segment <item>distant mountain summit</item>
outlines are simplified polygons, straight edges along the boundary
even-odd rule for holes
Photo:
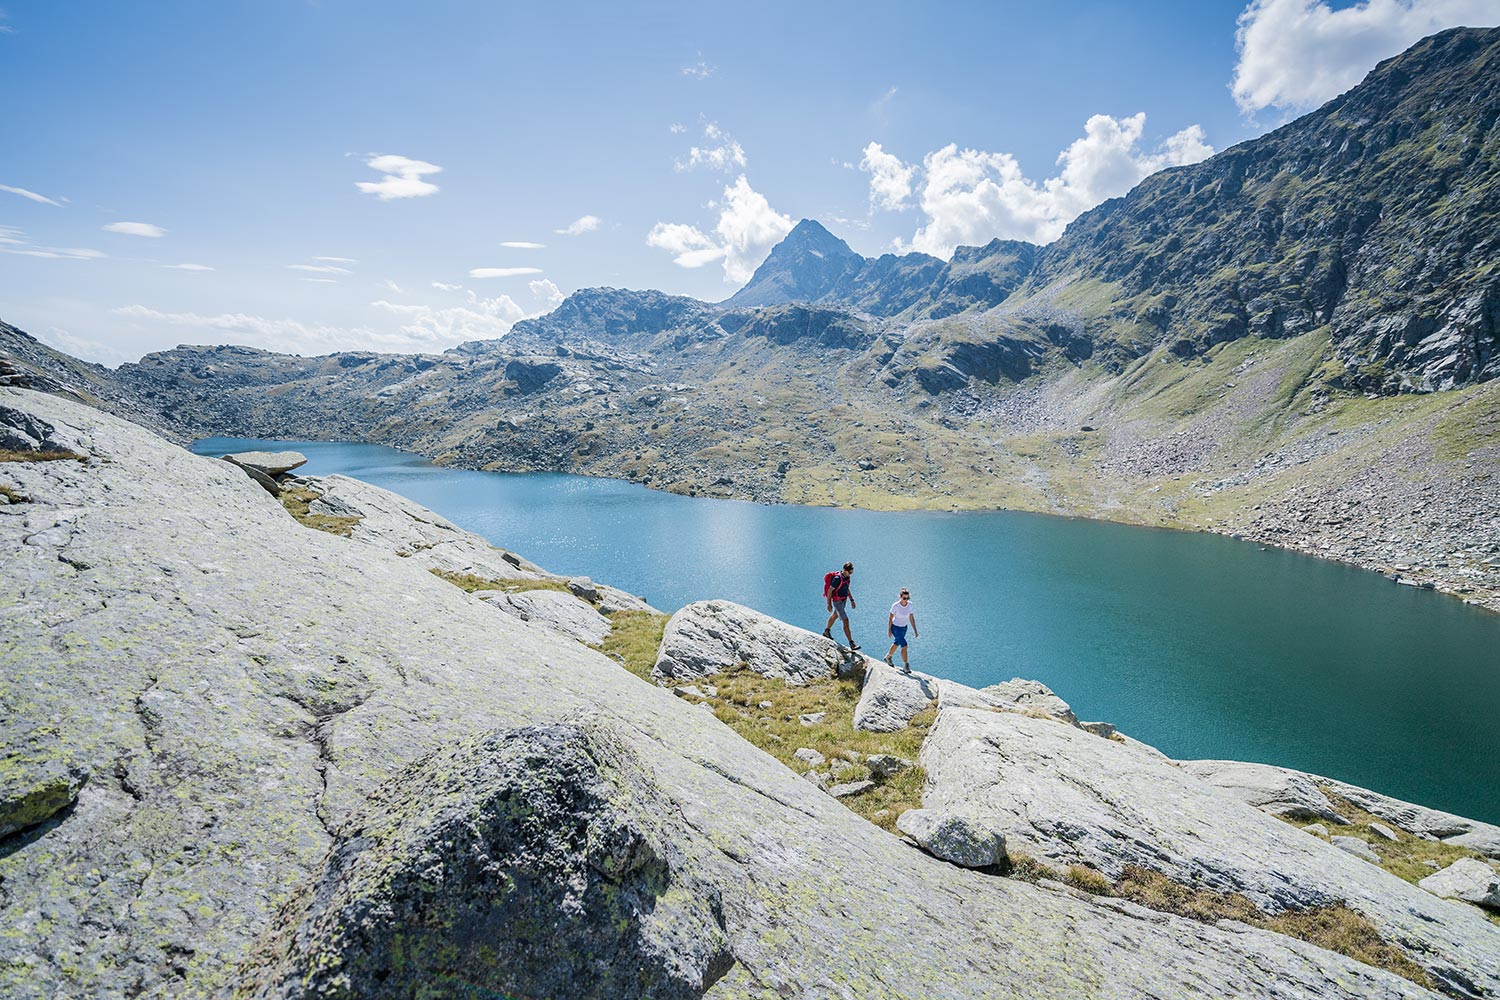
[[[748,283],[721,304],[731,308],[766,306],[790,302],[815,303],[839,287],[840,283],[865,266],[867,260],[815,220],[802,219],[756,270]]]

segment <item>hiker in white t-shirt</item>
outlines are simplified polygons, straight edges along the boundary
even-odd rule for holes
[[[918,633],[914,616],[915,608],[911,603],[909,591],[903,588],[900,592],[898,601],[891,606],[888,618],[888,633],[892,639],[892,644],[884,659],[888,665],[893,665],[893,657],[898,647],[901,652],[904,672],[910,673],[906,633],[909,625],[913,638],[917,637]]]

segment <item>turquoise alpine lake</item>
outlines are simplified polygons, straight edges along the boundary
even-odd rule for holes
[[[392,449],[363,444],[211,438],[194,445],[199,454],[292,448],[309,456],[303,474],[346,474],[397,492],[555,572],[589,576],[642,595],[665,612],[706,597],[732,600],[812,630],[824,627],[823,573],[853,560],[854,638],[874,657],[886,652],[886,613],[902,587],[910,587],[919,636],[911,640],[912,667],[978,687],[1021,676],[1052,686],[1085,719],[1106,720],[1177,759],[1218,758],[1274,763],[1314,772],[1485,821],[1500,822],[1500,617],[1443,595],[1399,586],[1372,572],[1224,537],[1016,512],[878,512],[688,498],[618,481],[557,474],[502,474],[449,469]]]

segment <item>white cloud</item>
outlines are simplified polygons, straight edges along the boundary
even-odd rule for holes
[[[505,335],[513,324],[527,315],[526,311],[507,295],[486,299],[468,291],[466,305],[439,308],[423,305],[396,304],[384,301],[375,302],[371,305],[400,317],[400,330],[415,342],[445,349],[468,340],[496,339]]]
[[[680,74],[700,80],[710,77],[718,67],[707,64],[702,58],[700,53],[698,60],[694,63],[682,66]]]
[[[505,248],[518,249],[541,249],[545,248],[545,244],[537,242],[525,241],[505,241],[499,245]]]
[[[727,172],[747,166],[747,158],[742,146],[712,121],[704,125],[704,137],[710,144],[690,147],[687,159],[677,159],[673,167],[680,172],[700,166]]]
[[[1500,8],[1494,0],[1365,0],[1335,11],[1323,0],[1254,0],[1239,14],[1236,44],[1239,55],[1231,88],[1238,105],[1248,114],[1271,106],[1286,111],[1308,110],[1354,86],[1381,60],[1397,54],[1425,36],[1458,25],[1493,26],[1500,20]]]
[[[387,279],[383,282],[383,286],[393,293],[400,295],[405,294],[404,290],[392,279]]]
[[[589,232],[597,230],[602,222],[598,217],[591,215],[584,215],[563,228],[554,231],[560,235],[577,236]]]
[[[426,175],[442,172],[443,168],[434,164],[397,155],[374,155],[365,161],[368,166],[384,175],[379,182],[356,182],[356,187],[362,192],[376,195],[381,201],[429,196],[440,191],[437,185],[422,179]]]
[[[137,360],[139,355],[132,355],[111,344],[74,334],[64,328],[52,327],[38,337],[45,343],[80,359],[112,367],[128,361]]]
[[[452,284],[435,281],[431,283],[433,288],[444,291],[453,291],[460,290],[462,286],[456,284]]]
[[[469,276],[475,278],[499,278],[519,276],[542,273],[542,269],[534,267],[483,267],[470,269]]]
[[[712,236],[692,226],[678,223],[657,223],[647,235],[647,244],[674,254],[674,263],[685,268],[696,268],[714,261],[721,261],[726,282],[741,283],[747,280],[773,247],[793,228],[793,220],[771,208],[766,198],[751,187],[746,177],[742,175],[724,190],[722,200],[712,207],[719,208],[720,214]]]
[[[1197,162],[1213,154],[1200,126],[1192,125],[1167,138],[1154,153],[1139,149],[1147,116],[1142,113],[1122,119],[1096,114],[1085,124],[1085,133],[1058,156],[1059,173],[1039,183],[1026,177],[1012,154],[962,149],[952,144],[925,155],[918,175],[919,203],[928,220],[903,247],[947,258],[957,245],[981,245],[996,237],[1045,243],[1057,238],[1071,220],[1104,200],[1124,194],[1145,176],[1166,167]],[[900,185],[891,180],[892,172],[906,167],[896,158],[894,164],[880,160],[878,170],[870,166],[872,204],[888,208]]]
[[[305,277],[297,279],[297,280],[310,283],[336,283],[336,279],[326,278],[312,278]]]
[[[350,269],[332,264],[289,264],[286,268],[298,271],[319,274],[349,275],[353,273]]]
[[[173,269],[194,272],[202,272],[213,271],[214,267],[193,263],[181,263],[179,264],[162,265],[168,269]]]
[[[358,260],[344,257],[328,256],[315,256],[309,259],[321,262],[340,264],[355,264]]]
[[[918,169],[915,165],[905,165],[898,157],[884,151],[880,144],[872,141],[865,148],[858,168],[870,172],[870,200],[872,206],[890,210],[904,209],[912,192],[912,180]]]
[[[152,238],[160,238],[166,235],[167,231],[155,225],[142,222],[116,222],[100,227],[106,232]]]
[[[687,126],[681,123],[674,123],[669,126],[669,132],[672,134],[681,134],[687,132]]]
[[[57,207],[62,207],[62,203],[27,189],[0,184],[0,191],[10,193],[35,202],[51,205]]]
[[[557,307],[563,301],[565,297],[556,284],[549,279],[539,279],[528,282],[528,287],[533,294],[544,301],[549,310]]]

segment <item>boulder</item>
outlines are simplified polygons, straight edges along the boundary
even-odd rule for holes
[[[87,773],[60,760],[29,760],[8,755],[0,760],[0,839],[46,821],[74,805],[87,779]]]
[[[826,762],[826,758],[823,754],[812,748],[800,748],[795,751],[793,756],[797,759],[802,761],[810,767],[816,768]]]
[[[835,798],[842,798],[849,797],[867,792],[875,787],[875,783],[870,780],[859,780],[851,782],[832,785],[827,789],[828,793]]]
[[[1335,835],[1330,838],[1330,843],[1340,850],[1373,864],[1379,864],[1381,859],[1377,853],[1370,847],[1366,841],[1356,837]]]
[[[1160,757],[1127,744],[1097,738],[1078,729],[1016,713],[960,708],[943,708],[922,747],[920,762],[927,773],[923,808],[979,817],[1004,836],[1008,848],[1061,868],[1081,863],[1115,880],[1129,864],[1152,869],[1182,883],[1221,893],[1240,893],[1269,913],[1344,903],[1367,918],[1389,939],[1404,941],[1436,981],[1500,992],[1500,927],[1456,908],[1436,906],[1431,896],[1390,873],[1252,807]]]
[[[766,677],[782,679],[793,686],[835,676],[845,659],[833,642],[820,635],[784,623],[732,602],[713,600],[693,603],[676,612],[667,623],[653,677],[659,680],[692,680],[742,666]]]
[[[1500,827],[1412,803],[1343,782],[1315,775],[1308,775],[1319,786],[1348,800],[1360,808],[1382,818],[1396,827],[1419,836],[1428,836],[1471,849],[1494,858],[1500,858]]]
[[[980,692],[1002,702],[1007,702],[1035,712],[1075,725],[1079,722],[1070,705],[1041,682],[1020,678],[981,688]]]
[[[1328,838],[1330,834],[1328,828],[1319,823],[1314,823],[1302,827],[1303,831],[1321,838]]]
[[[802,726],[810,728],[819,725],[827,715],[826,711],[820,711],[821,712],[803,714],[799,715],[799,721]]]
[[[526,590],[514,593],[496,590],[477,591],[476,596],[492,607],[520,619],[552,630],[577,641],[590,645],[597,645],[611,633],[611,623],[593,607],[573,595],[552,590]]]
[[[1418,884],[1421,888],[1441,897],[1459,900],[1494,910],[1500,910],[1500,876],[1493,867],[1472,858],[1461,858],[1442,870],[1421,880]]]
[[[1387,826],[1380,823],[1372,823],[1369,825],[1371,830],[1386,840],[1393,842],[1399,841],[1399,837],[1397,833]]]
[[[224,456],[223,460],[239,468],[253,481],[273,497],[279,497],[281,493],[281,487],[271,475],[257,466],[241,464],[231,456]]]
[[[988,868],[998,864],[1006,857],[1004,837],[992,829],[979,817],[929,809],[911,809],[901,814],[896,821],[898,829],[910,837],[926,852],[945,861],[967,868]]]
[[[1298,771],[1264,764],[1213,760],[1178,761],[1182,769],[1256,808],[1273,815],[1288,819],[1320,820],[1343,825],[1347,821],[1334,810],[1328,798],[1308,776]]]
[[[938,685],[933,677],[918,673],[905,673],[880,661],[870,660],[867,666],[863,688],[853,716],[855,728],[874,732],[893,732],[907,727],[913,717],[930,706],[937,696]]]
[[[915,762],[901,757],[889,754],[873,754],[867,759],[866,763],[872,777],[878,781],[882,781],[911,768],[915,766]]]
[[[287,473],[307,463],[306,455],[293,451],[273,452],[259,451],[250,451],[223,455],[222,459],[245,468],[255,469],[268,476],[275,476]]]
[[[579,599],[593,603],[599,602],[601,595],[599,589],[588,576],[568,578],[567,585],[569,592]]]

